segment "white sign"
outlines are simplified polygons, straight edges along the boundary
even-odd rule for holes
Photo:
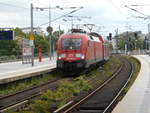
[[[30,40],[30,46],[34,46],[34,40]]]
[[[26,39],[27,40],[23,40],[23,46],[22,50],[23,56],[31,56],[32,54],[32,50],[31,45],[33,41],[34,40],[30,40]]]
[[[32,49],[30,48],[23,48],[23,56],[28,56],[32,55]]]

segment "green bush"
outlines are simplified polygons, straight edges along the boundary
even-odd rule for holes
[[[55,103],[57,103],[57,106],[58,108],[62,106],[71,100],[74,96],[78,95],[83,91],[87,91],[91,89],[92,89],[92,87],[90,83],[86,80],[85,79],[82,75],[81,77],[79,77],[73,81],[69,81],[65,80],[61,82],[60,83],[60,84],[57,90],[55,91],[53,91],[49,90],[44,93],[40,96],[40,100],[34,102],[34,104],[32,106],[33,111],[35,111],[37,113],[44,113],[53,112],[50,110],[50,106],[51,106]]]
[[[44,74],[43,76],[34,78],[30,81],[26,81],[19,83],[13,84],[0,90],[0,96],[11,94],[16,92],[19,91],[32,87],[36,85],[41,84],[53,79],[53,78],[57,77],[56,74],[56,73],[52,74]]]
[[[50,107],[48,102],[44,100],[38,100],[34,102],[36,103],[32,105],[34,106],[32,107],[34,112],[37,113],[49,113],[49,107]]]

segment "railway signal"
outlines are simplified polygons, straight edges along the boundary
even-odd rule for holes
[[[109,36],[107,36],[107,40],[110,40],[111,42],[112,38],[112,33],[109,33]]]
[[[112,40],[112,33],[109,33],[109,39]]]

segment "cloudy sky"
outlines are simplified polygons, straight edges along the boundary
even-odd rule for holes
[[[101,33],[101,34],[106,36],[111,31],[114,35],[117,28],[119,32],[132,31],[137,31],[141,30],[144,33],[148,32],[147,31],[147,25],[150,21],[150,19],[135,18],[137,17],[135,16],[145,17],[150,15],[150,1],[146,0],[0,0],[0,27],[26,27],[30,26],[30,3],[33,3],[35,9],[35,7],[37,7],[46,8],[50,6],[53,7],[57,6],[64,7],[64,10],[56,9],[52,9],[51,12],[52,27],[54,27],[54,30],[58,30],[58,26],[60,25],[60,28],[63,29],[67,30],[67,29],[71,28],[71,23],[70,18],[68,18],[64,17],[58,20],[54,21],[53,20],[74,10],[75,9],[70,9],[67,7],[80,7],[80,6],[84,7],[83,9],[79,10],[72,14],[70,15],[75,16],[79,16],[80,18],[80,22],[78,19],[74,18],[73,24],[95,24],[96,26],[94,30]],[[49,24],[44,24],[49,21],[48,14],[48,10],[41,11],[39,10],[34,9],[34,25],[35,27],[39,26],[43,28],[44,30],[48,25]],[[145,16],[141,14],[131,10],[129,8],[123,7],[126,5],[143,5],[141,6],[129,6],[129,7],[134,9],[145,14]],[[63,19],[69,20],[67,21],[63,21]],[[91,19],[90,19],[86,17],[91,17]]]

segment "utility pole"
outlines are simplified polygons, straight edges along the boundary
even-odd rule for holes
[[[127,53],[130,49],[129,48],[129,34],[127,29],[127,41],[126,39],[127,47]]]
[[[52,34],[53,28],[51,26],[51,22],[52,22],[66,16],[69,14],[73,13],[83,8],[83,7],[64,7],[64,8],[59,6],[53,7],[51,7],[50,4],[48,8],[44,8],[36,7],[37,11],[38,9],[42,11],[46,9],[50,10],[49,11],[49,22],[45,24],[41,24],[44,25],[45,25],[49,23],[49,26],[47,28],[47,32],[49,33],[48,37],[49,43],[49,57],[51,61],[51,56],[53,55],[54,47],[52,43],[53,42],[52,38]],[[59,17],[54,20],[51,21],[51,9],[58,9],[63,10],[67,8],[68,9],[75,9],[77,10],[74,10],[69,13],[65,15],[63,15]],[[75,8],[79,8],[77,9]]]
[[[118,53],[118,28],[115,30],[116,34],[116,53]]]
[[[60,38],[61,31],[60,24],[59,27],[59,36]]]
[[[135,40],[135,51],[137,48],[137,40]]]
[[[125,55],[127,55],[127,44],[125,44]]]
[[[31,4],[30,8],[31,6],[31,35],[29,35],[33,37],[33,4]],[[30,40],[30,44],[32,49],[32,66],[34,66],[34,40]]]
[[[149,56],[150,54],[150,24],[148,24],[148,39],[149,51]]]
[[[127,38],[125,42],[126,43],[126,47],[127,55],[129,50],[130,52],[130,45],[129,38],[129,34],[128,30],[130,27],[128,21],[129,18],[127,16],[126,25],[127,30],[126,34],[126,38]]]
[[[145,49],[147,55],[148,45],[148,40],[146,36],[145,41]]]
[[[51,61],[51,53],[52,55],[51,48],[52,48],[51,45],[52,45],[51,42],[51,32],[49,32],[49,57]],[[51,7],[49,5],[49,27],[51,27]]]
[[[136,6],[136,7],[139,6],[146,6],[146,5],[140,5],[134,4],[136,5],[125,5],[125,7],[141,15],[144,15],[142,16],[135,16],[133,17],[140,18],[141,18],[145,20],[148,19],[150,19],[150,16],[143,13],[133,8],[130,7],[133,6],[131,7]],[[148,24],[148,42],[149,52],[149,56],[150,54],[150,24]],[[148,6],[150,5],[147,5],[147,7]]]

